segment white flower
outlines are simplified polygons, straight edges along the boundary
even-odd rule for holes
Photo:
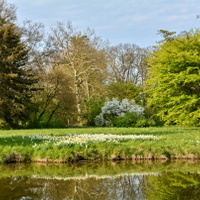
[[[69,134],[65,136],[44,136],[36,135],[33,137],[37,140],[40,139],[44,140],[44,143],[38,144],[34,143],[33,148],[40,148],[41,145],[47,145],[51,143],[56,146],[68,144],[86,144],[90,142],[94,143],[103,142],[111,142],[115,143],[122,142],[125,140],[136,140],[140,139],[145,140],[150,140],[148,139],[154,140],[159,139],[155,136],[151,135],[122,135],[104,134]],[[32,136],[28,136],[31,138],[32,138]]]
[[[115,98],[113,98],[112,101],[106,102],[105,103],[103,107],[101,109],[101,113],[97,116],[96,116],[95,120],[95,124],[98,126],[103,126],[107,124],[108,124],[108,120],[109,120],[116,116],[123,116],[127,113],[129,112],[133,112],[139,115],[143,115],[144,113],[144,109],[142,106],[135,104],[135,100],[132,100],[124,99],[121,101],[120,101]]]

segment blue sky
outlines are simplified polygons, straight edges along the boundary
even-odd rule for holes
[[[74,27],[76,27],[80,30],[84,30],[88,27],[95,30],[96,35],[100,37],[104,40],[109,40],[111,45],[116,45],[120,43],[131,43],[139,45],[141,47],[145,47],[155,45],[157,41],[161,39],[156,30],[163,29],[179,33],[186,30],[187,31],[193,28],[200,28],[200,18],[196,20],[196,16],[200,14],[200,0],[7,0],[8,3],[13,3],[17,8],[17,15],[20,22],[24,20],[31,20],[34,22],[40,22],[44,23],[46,27],[54,26],[58,22],[66,22],[71,21]]]

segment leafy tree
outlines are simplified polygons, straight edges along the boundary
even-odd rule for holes
[[[72,107],[71,117],[75,117],[73,126],[74,125],[78,126],[83,125],[82,115],[84,114],[82,108],[86,109],[85,108],[85,103],[93,99],[99,99],[99,95],[100,97],[104,91],[104,83],[106,75],[106,56],[104,48],[102,46],[102,41],[94,35],[94,33],[90,31],[86,31],[85,33],[75,31],[69,22],[66,27],[63,23],[58,23],[56,28],[52,31],[51,40],[52,44],[51,47],[54,52],[53,65],[57,68],[61,68],[64,74],[69,81],[70,96],[74,99]]]
[[[113,83],[109,83],[106,88],[107,94],[107,96],[109,99],[116,98],[120,100],[125,99],[135,99],[137,103],[139,103],[141,99],[140,94],[141,90],[139,86],[137,86],[130,82],[125,83],[115,82],[111,82]]]
[[[149,69],[149,78],[147,82],[148,86],[148,91],[149,97],[148,101],[149,105],[154,107],[156,114],[162,118],[167,124],[197,125],[200,126],[200,42],[199,44],[200,36],[200,30],[194,30],[196,31],[191,30],[191,31],[182,33],[181,35],[170,37],[168,37],[160,42],[148,59]]]
[[[38,77],[40,78],[39,82],[37,86],[42,89],[37,91],[34,95],[33,97],[34,107],[35,109],[31,116],[32,122],[30,125],[32,127],[52,127],[65,126],[67,122],[66,118],[68,115],[68,108],[70,105],[69,96],[70,98],[69,92],[68,81],[63,73],[60,69],[51,67],[47,70],[43,70],[43,73]]]
[[[95,126],[95,117],[101,113],[101,109],[104,104],[104,103],[103,99],[92,99],[88,101],[87,101],[83,107],[84,107],[83,112],[83,119],[85,119],[85,125],[90,126]]]
[[[176,33],[177,32],[172,32],[165,30],[161,29],[157,32],[161,35],[162,35],[162,36],[165,40],[169,40],[173,39]]]
[[[15,13],[15,9],[13,5],[7,4],[4,1],[0,3],[0,116],[9,128],[18,128],[24,125],[28,122],[30,113],[31,99],[31,94],[33,89],[32,85],[36,82],[30,70],[26,67],[27,59],[28,52],[25,45],[21,40],[21,33],[18,27],[14,23],[16,18]]]

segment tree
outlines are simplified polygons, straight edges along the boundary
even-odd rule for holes
[[[138,103],[141,103],[141,95],[140,97],[141,88],[138,86],[137,86],[130,82],[124,83],[116,82],[112,82],[108,84],[106,88],[107,92],[107,97],[110,99],[114,98],[118,98],[121,102],[122,99],[136,99],[134,100]]]
[[[109,68],[110,79],[112,82],[116,82],[125,83],[131,82],[135,85],[141,85],[143,86],[144,81],[146,78],[147,70],[147,66],[145,60],[147,56],[147,49],[141,48],[138,46],[134,44],[119,44],[119,45],[111,47],[108,49],[110,59]]]
[[[197,125],[200,126],[200,42],[199,44],[200,36],[200,31],[196,30],[194,31],[192,30],[188,32],[185,32],[180,35],[164,39],[162,42],[160,42],[154,51],[149,57],[148,62],[149,66],[149,78],[147,82],[148,86],[147,92],[149,96],[148,100],[148,104],[154,108],[157,115],[161,117],[167,124]]]
[[[156,175],[150,175],[145,177],[145,186],[143,186],[144,193],[145,195],[145,199],[150,200],[155,200],[166,199],[164,200],[179,199],[185,200],[192,199],[196,199],[200,194],[200,190],[196,189],[200,187],[200,181],[199,176],[197,176],[193,173],[190,172],[186,173],[175,171],[174,172],[170,171],[171,172],[162,172],[159,174],[155,176]]]
[[[25,45],[21,40],[21,34],[20,30],[14,23],[16,18],[15,13],[15,9],[13,5],[7,4],[4,1],[0,3],[0,116],[9,128],[18,128],[24,125],[28,122],[30,113],[31,97],[32,91],[34,90],[33,85],[36,81],[33,76],[30,69],[26,67],[28,52]]]
[[[72,98],[74,99],[72,109],[72,116],[76,116],[76,118],[73,125],[79,125],[79,126],[83,124],[81,117],[83,113],[83,108],[86,102],[98,98],[103,93],[104,87],[103,88],[106,72],[106,58],[104,49],[101,46],[101,40],[95,36],[93,32],[87,30],[85,33],[79,32],[75,32],[70,22],[66,26],[60,22],[53,30],[51,37],[52,44],[51,47],[53,47],[55,52],[53,60],[53,65],[58,68],[62,69],[63,73],[69,81],[69,89],[71,93]]]
[[[39,80],[37,84],[38,91],[35,92],[32,98],[34,105],[34,111],[31,115],[31,122],[29,126],[34,128],[39,127],[62,127],[68,125],[69,120],[67,120],[70,113],[69,108],[74,100],[71,99],[69,85],[69,81],[66,77],[60,65],[55,61],[57,56],[58,50],[60,49],[59,45],[55,50],[52,46],[51,39],[48,34],[44,34],[44,28],[43,24],[39,23],[34,23],[30,21],[25,21],[21,27],[22,37],[23,42],[25,42],[28,50],[28,64],[33,70]],[[74,119],[73,117],[69,118],[73,121]]]
[[[31,127],[55,127],[68,125],[67,122],[67,118],[69,114],[69,108],[67,107],[70,107],[74,99],[73,98],[70,102],[69,85],[68,81],[63,73],[60,69],[51,67],[47,70],[43,70],[43,72],[39,77],[40,79],[37,85],[37,87],[42,89],[36,92],[33,97],[34,107],[34,111],[31,116],[32,122]]]
[[[147,65],[146,61],[149,49],[141,48],[135,44],[131,44],[125,43],[127,44],[120,44],[116,46],[113,46],[108,49],[109,60],[108,65],[108,72],[109,76],[108,85],[107,90],[108,88],[108,96],[114,97],[118,97],[120,99],[126,98],[130,99],[134,99],[138,102],[139,101],[145,102],[145,97],[143,92],[144,90],[145,81],[147,77]],[[114,90],[114,96],[111,96]]]

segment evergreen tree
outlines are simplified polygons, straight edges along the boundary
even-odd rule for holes
[[[32,86],[36,81],[33,76],[30,70],[26,66],[27,61],[28,57],[28,52],[25,45],[21,40],[21,34],[18,27],[14,23],[15,17],[15,13],[12,6],[10,8],[8,4],[4,2],[0,4],[0,117],[6,124],[10,128],[19,128],[27,123],[30,110],[31,100]]]
[[[181,35],[171,37],[170,39],[166,38],[162,41],[159,44],[155,50],[150,57],[148,62],[149,66],[149,71],[148,89],[149,97],[148,101],[151,106],[153,106],[157,114],[168,124],[193,125],[200,126],[200,41],[200,30],[194,30],[196,31],[191,30],[191,31],[182,33]]]

